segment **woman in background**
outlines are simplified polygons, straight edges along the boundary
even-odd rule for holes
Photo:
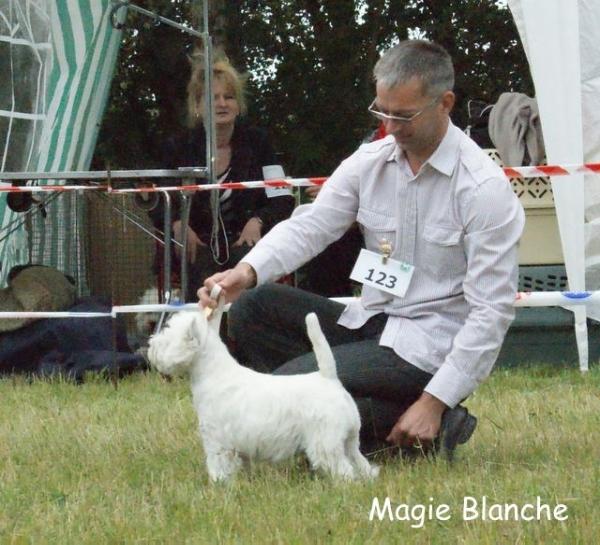
[[[272,226],[289,216],[294,208],[294,199],[289,188],[257,189],[195,192],[192,196],[189,223],[185,233],[180,217],[179,205],[174,206],[173,234],[180,243],[187,235],[188,285],[186,299],[194,298],[204,279],[219,271],[233,267]],[[263,179],[262,167],[278,163],[265,131],[248,125],[241,118],[247,112],[244,92],[245,80],[226,59],[215,61],[213,68],[213,92],[216,148],[216,169],[218,182],[258,180]],[[204,122],[204,73],[202,65],[193,69],[188,87],[188,105],[189,129],[179,138],[169,140],[165,147],[165,163],[173,168],[204,165],[206,160],[206,143]],[[181,258],[179,249],[176,257]]]

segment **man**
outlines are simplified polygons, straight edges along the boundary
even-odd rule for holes
[[[454,70],[448,53],[439,45],[423,40],[408,40],[387,51],[375,66],[376,96],[369,109],[385,126],[388,137],[362,146],[338,167],[312,204],[274,228],[234,269],[209,277],[198,293],[202,307],[215,305],[208,295],[216,282],[223,288],[227,301],[238,300],[229,311],[230,330],[243,360],[279,373],[310,372],[316,368],[304,330],[304,314],[315,310],[336,357],[340,379],[357,402],[362,420],[362,449],[367,452],[386,441],[400,447],[430,448],[440,434],[449,453],[471,436],[477,421],[460,405],[490,373],[512,318],[517,281],[517,245],[524,223],[524,213],[504,174],[480,148],[451,123],[449,116],[454,104]],[[356,220],[363,226],[366,248],[381,255],[381,263],[366,261],[359,263],[364,284],[361,297],[347,306],[268,281],[293,271],[339,237]]]

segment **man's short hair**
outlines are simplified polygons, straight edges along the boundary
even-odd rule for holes
[[[400,84],[404,84],[414,77],[419,78],[422,82],[422,91],[424,96],[436,97],[449,90],[454,88],[454,70],[452,60],[445,48],[433,42],[425,40],[405,40],[386,51],[375,65],[373,73],[376,82],[390,88]]]

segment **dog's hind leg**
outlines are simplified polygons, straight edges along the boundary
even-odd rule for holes
[[[355,480],[357,476],[354,466],[346,455],[343,442],[335,444],[325,444],[320,441],[309,444],[305,451],[313,469],[328,474],[334,478],[341,478],[345,480]]]
[[[368,460],[363,456],[359,449],[359,443],[358,432],[349,435],[345,443],[345,447],[346,455],[351,461],[359,475],[362,477],[370,479],[378,477],[379,472],[379,467],[375,465],[370,464]]]

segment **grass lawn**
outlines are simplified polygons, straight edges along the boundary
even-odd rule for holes
[[[479,426],[472,440],[459,451],[453,465],[441,460],[387,461],[378,480],[366,483],[337,483],[308,473],[303,463],[290,463],[277,467],[258,465],[243,473],[230,485],[210,485],[204,466],[188,386],[184,379],[167,383],[155,374],[139,374],[120,381],[116,390],[110,383],[96,377],[79,386],[63,382],[32,382],[12,378],[0,380],[0,544],[234,544],[307,543],[372,544],[594,544],[600,541],[600,367],[596,366],[583,377],[576,368],[562,369],[538,367],[497,371],[466,404],[479,418]],[[497,521],[481,520],[482,496],[490,503],[523,505],[539,501],[550,505],[565,504],[567,520]],[[382,504],[389,497],[394,520],[368,520],[375,497]],[[437,507],[443,503],[449,506],[437,520],[420,521],[420,505]],[[477,498],[479,515],[475,520],[463,520],[464,497]]]

